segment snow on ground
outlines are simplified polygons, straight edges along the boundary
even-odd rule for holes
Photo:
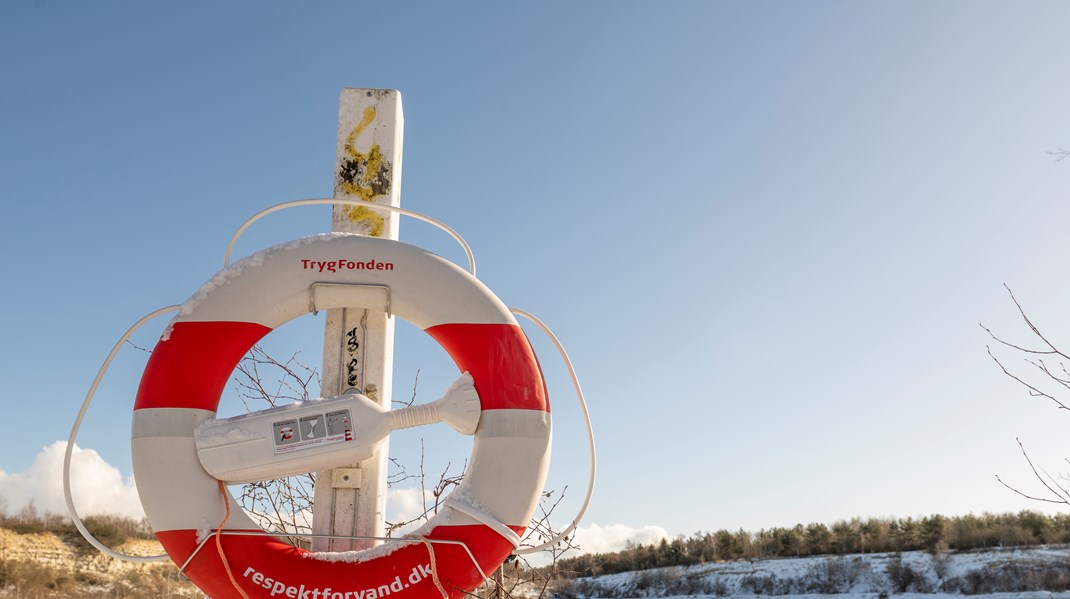
[[[1070,545],[941,553],[913,552],[775,559],[710,563],[686,567],[673,567],[576,579],[567,592],[581,598],[611,598],[615,599],[707,596],[760,597],[770,596],[812,598],[835,596],[844,599],[855,597],[909,599],[940,599],[950,597],[997,597],[1005,599],[1070,598],[1070,592],[1047,592],[1045,588],[1070,585]]]
[[[890,594],[890,599],[1038,599],[1070,599],[1070,593],[1055,593],[1044,591],[1035,591],[1031,592],[1009,593],[998,593],[974,595],[966,595],[946,593],[912,593]],[[829,599],[833,597],[837,599],[873,599],[880,596],[874,593],[847,593],[834,595],[811,594],[785,595],[779,597],[795,599]],[[768,596],[756,595],[732,595],[731,597],[741,599],[768,599]],[[667,596],[663,599],[694,599],[695,595],[677,595],[675,596]]]

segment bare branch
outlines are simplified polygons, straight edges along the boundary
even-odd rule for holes
[[[1060,147],[1055,150],[1049,150],[1045,152],[1049,155],[1053,157],[1056,162],[1060,162],[1070,156],[1070,150],[1065,149],[1062,147]]]
[[[312,532],[305,515],[311,513],[315,480],[313,473],[292,477],[269,480],[243,485],[237,499],[242,507],[266,530],[282,535],[294,546],[308,547],[308,539],[298,535]],[[283,363],[270,355],[260,346],[256,344],[241,360],[236,369],[236,384],[238,397],[250,411],[262,409],[260,403],[264,402],[273,407],[296,401],[304,401],[310,398],[309,386],[319,381],[316,370],[301,363],[296,353]]]
[[[1060,499],[1062,503],[1068,503],[1068,500],[1057,492],[1038,472],[1036,468],[1024,447],[1020,439],[1016,438],[1016,442],[1018,443],[1023,456],[1036,478],[1054,495]]]
[[[1046,363],[1042,360],[1033,361],[1027,359],[1026,362],[1032,365],[1042,372],[1053,381],[1067,389],[1070,390],[1070,385],[1067,380],[1060,378],[1049,369]]]
[[[407,407],[412,406],[415,402],[417,395],[417,390],[420,372],[420,370],[418,369],[415,376],[413,385],[412,394],[408,401],[393,400],[393,404],[394,403],[400,404]]]
[[[1024,321],[1033,333],[1040,339],[1052,350],[1050,353],[1055,353],[1069,360],[1070,357],[1062,352],[1041,333],[1039,329],[1026,314],[1024,310],[1008,285],[1004,283],[1004,286],[1018,310]]]
[[[1051,484],[1058,489],[1057,495],[1067,503],[1070,504],[1070,493],[1067,492],[1066,488],[1061,485],[1056,478],[1049,473],[1041,466],[1040,470]]]
[[[997,336],[987,327],[980,323],[981,328],[985,330],[995,341],[1005,346],[1025,353],[1045,355],[1055,354],[1057,352],[1049,351],[1036,350],[1017,345],[1009,342]]]
[[[1006,375],[1018,382],[1025,387],[1030,390],[1031,395],[1035,396],[1046,397],[1058,405],[1060,409],[1065,409],[1070,410],[1070,406],[1068,406],[1058,399],[1051,395],[1039,389],[1018,376],[1010,372],[998,358],[994,355],[989,346],[985,346],[989,355],[997,364]]]
[[[136,344],[132,341],[128,339],[125,342],[134,348],[143,352],[151,354],[151,350]]]
[[[1062,486],[1055,483],[1051,476],[1045,471],[1043,477],[1034,464],[1019,438],[1015,438],[1018,445],[1023,456],[1037,480],[1057,499],[1033,496],[1025,493],[1014,487],[1006,483],[996,474],[996,480],[1005,487],[1019,495],[1028,499],[1048,503],[1070,505],[1070,494]],[[1053,483],[1058,489],[1052,487]],[[1051,484],[1048,479],[1051,479]]]
[[[1035,501],[1057,504],[1065,504],[1065,501],[1051,499],[1033,496],[1024,493],[1018,489],[1008,484],[1001,479],[999,475],[995,475],[996,480],[1002,485],[1013,492],[1027,499]]]

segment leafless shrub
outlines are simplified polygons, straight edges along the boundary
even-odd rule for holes
[[[958,579],[952,579],[955,587],[954,591],[967,595],[1005,593],[1034,592],[1038,591],[1057,592],[1070,589],[1070,564],[1050,562],[1045,559],[1021,562],[1007,562],[969,571]]]
[[[242,485],[236,500],[262,529],[282,536],[293,545],[305,548],[309,546],[308,537],[299,536],[311,533],[311,518],[315,479],[315,473],[307,473],[302,475],[256,482]],[[315,369],[301,362],[297,353],[284,362],[277,360],[257,344],[238,363],[235,377],[238,397],[250,412],[311,399],[310,385],[319,385],[319,376]]]
[[[858,581],[863,574],[869,572],[869,564],[859,557],[850,558],[841,556],[827,558],[811,565],[803,576],[795,583],[798,588],[793,590],[802,593],[831,594],[846,593]]]
[[[17,560],[0,558],[0,589],[13,586],[18,597],[22,593],[28,595],[32,593],[39,594],[43,591],[59,591],[70,586],[74,581],[67,572],[54,569],[33,560]]]
[[[895,555],[887,562],[886,572],[894,592],[899,593],[911,592],[920,593],[932,593],[932,584],[922,572],[903,562],[901,556]]]
[[[751,574],[741,579],[740,584],[741,590],[747,592],[757,595],[772,595],[776,594],[777,586],[777,577],[773,574],[764,575],[756,574]]]

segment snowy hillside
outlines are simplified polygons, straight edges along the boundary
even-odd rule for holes
[[[1070,597],[1070,592],[1052,592],[1070,588],[1070,545],[929,554],[925,552],[888,553],[826,557],[789,558],[711,563],[686,567],[673,567],[574,579],[561,593],[581,599],[696,596],[694,595],[745,597],[773,595],[791,597],[814,597],[828,595],[843,597],[924,597],[929,598],[966,595],[1003,598]]]

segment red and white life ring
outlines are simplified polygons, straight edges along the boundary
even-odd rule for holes
[[[169,555],[191,580],[213,598],[239,597],[216,550],[197,551],[199,529],[219,524],[226,510],[217,481],[201,467],[192,434],[199,423],[215,416],[225,384],[242,356],[269,331],[309,311],[313,298],[317,309],[352,307],[353,298],[339,285],[312,298],[316,283],[388,286],[390,312],[420,327],[442,345],[462,371],[470,371],[480,398],[482,412],[466,476],[450,503],[422,529],[432,544],[391,544],[366,551],[359,560],[331,562],[308,557],[312,554],[265,535],[220,535],[226,559],[237,582],[248,596],[311,599],[399,599],[443,596],[431,574],[432,563],[443,588],[454,598],[472,589],[505,560],[518,540],[509,533],[523,534],[538,503],[549,461],[551,428],[548,399],[540,368],[529,342],[506,306],[481,282],[447,260],[419,248],[395,241],[345,234],[327,234],[302,239],[262,251],[221,271],[188,300],[154,349],[143,374],[134,408],[132,443],[134,476],[148,520]],[[224,529],[238,531],[260,531],[228,494],[231,515]]]

